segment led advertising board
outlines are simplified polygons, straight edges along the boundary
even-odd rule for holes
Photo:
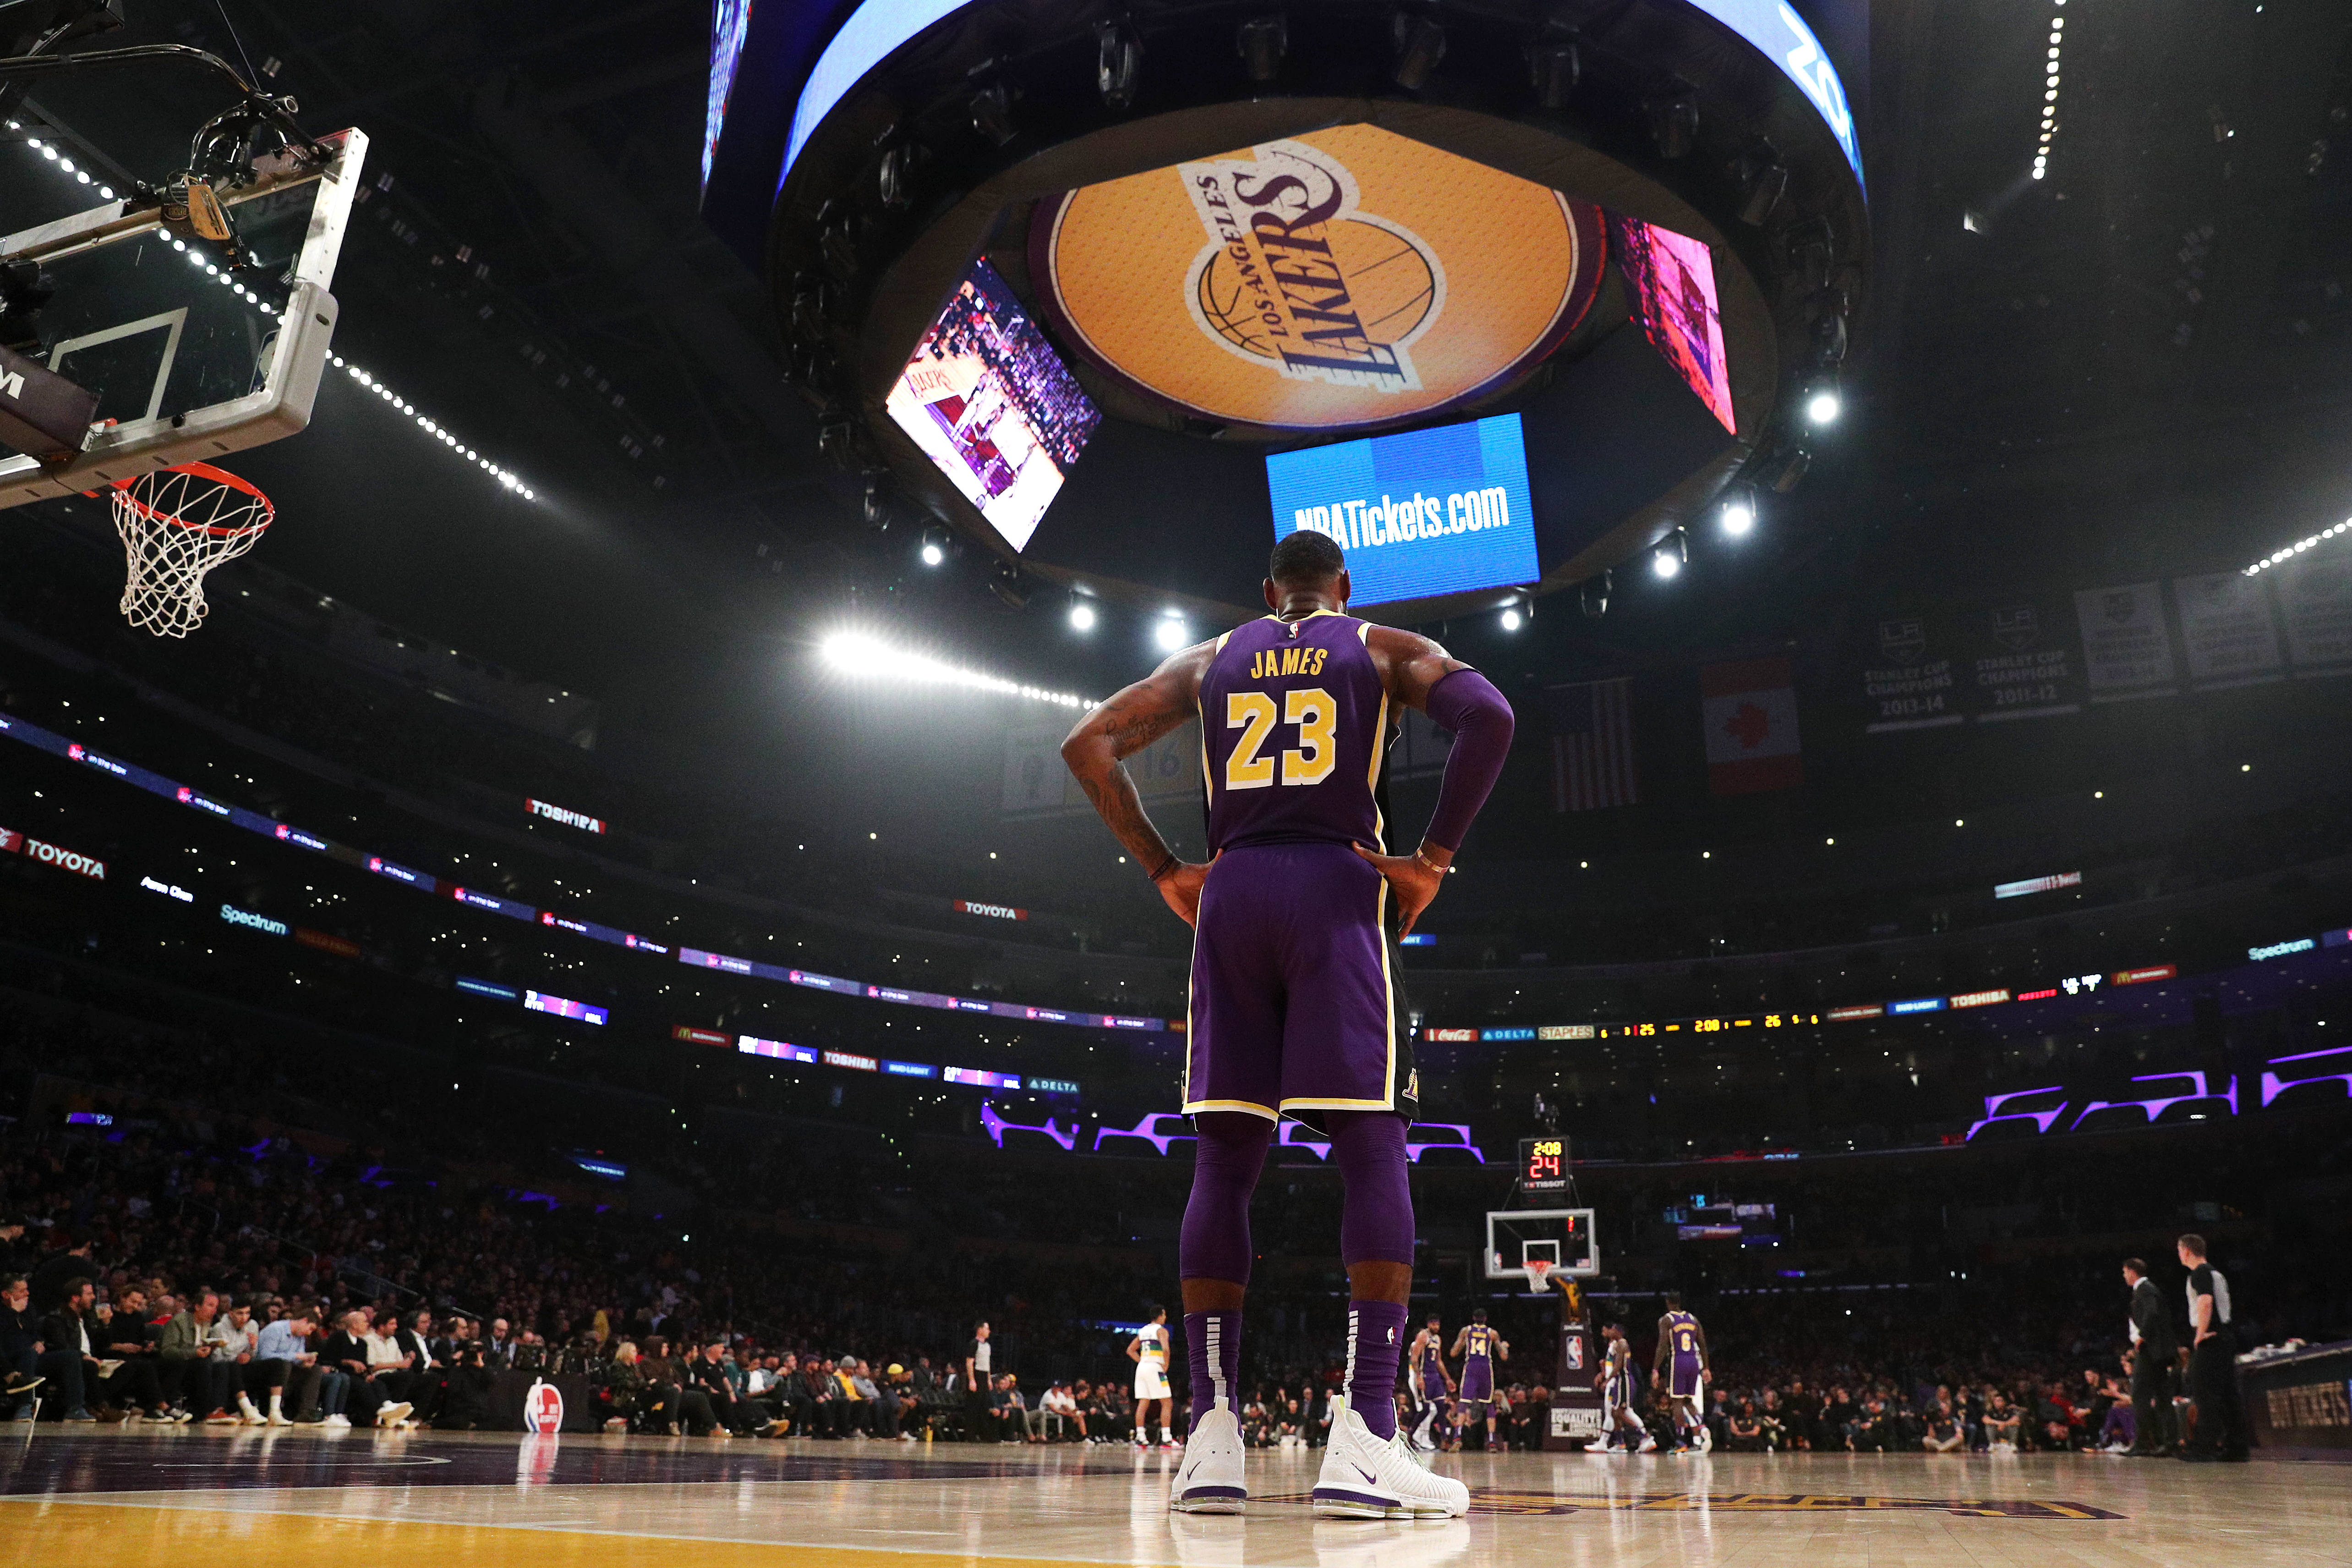
[[[985,261],[974,261],[965,279],[916,349],[885,403],[892,419],[1015,551],[1024,549],[1101,418],[1099,413],[1003,281]]]
[[[818,58],[798,98],[782,163],[785,175],[824,119],[869,71],[919,33],[973,2],[970,0],[866,0],[847,19]],[[1745,38],[1801,89],[1826,125],[1860,182],[1863,175],[1856,130],[1842,82],[1813,32],[1783,0],[1691,0],[1692,4]],[[730,6],[720,6],[720,26],[714,26],[714,88],[719,75],[717,57],[729,47],[724,17]]]
[[[1471,422],[1269,455],[1267,470],[1276,538],[1306,528],[1330,535],[1345,550],[1358,606],[1537,581],[1540,577],[1520,415],[1510,413]]]

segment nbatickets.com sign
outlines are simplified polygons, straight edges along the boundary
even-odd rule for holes
[[[1337,126],[1083,188],[1041,204],[1031,234],[1031,260],[1045,311],[1095,362],[1148,392],[1204,415],[1271,428],[1326,429],[1394,420],[1450,406],[1533,363],[1586,313],[1598,291],[1604,243],[1598,210],[1533,183],[1370,125]]]

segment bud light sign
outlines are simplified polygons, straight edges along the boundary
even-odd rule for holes
[[[1303,528],[1326,533],[1343,548],[1353,583],[1353,603],[1366,605],[1533,582],[1540,577],[1520,417],[1515,413],[1477,421],[1269,455],[1267,468],[1276,538]]]

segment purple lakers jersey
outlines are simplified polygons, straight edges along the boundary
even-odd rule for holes
[[[1288,623],[1271,616],[1244,624],[1221,638],[1199,689],[1210,852],[1259,844],[1310,842],[1357,843],[1384,852],[1379,776],[1391,717],[1386,688],[1365,644],[1367,622],[1320,611]]]

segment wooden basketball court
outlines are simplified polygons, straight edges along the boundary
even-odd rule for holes
[[[0,1536],[19,1552],[93,1568],[202,1559],[248,1564],[332,1561],[625,1565],[769,1563],[822,1568],[919,1568],[1040,1562],[1230,1568],[1557,1568],[1563,1563],[1740,1564],[1740,1568],[1879,1568],[1912,1564],[2242,1565],[2352,1563],[2352,1472],[2340,1466],[2284,1463],[2197,1467],[2100,1457],[1444,1455],[1437,1461],[1472,1487],[1470,1517],[1432,1525],[1314,1520],[1306,1502],[1319,1455],[1270,1451],[1250,1458],[1251,1511],[1240,1519],[1171,1515],[1164,1504],[1173,1454],[1135,1455],[1125,1448],[941,1446],[231,1430],[195,1428],[41,1433],[11,1442],[0,1462]]]

